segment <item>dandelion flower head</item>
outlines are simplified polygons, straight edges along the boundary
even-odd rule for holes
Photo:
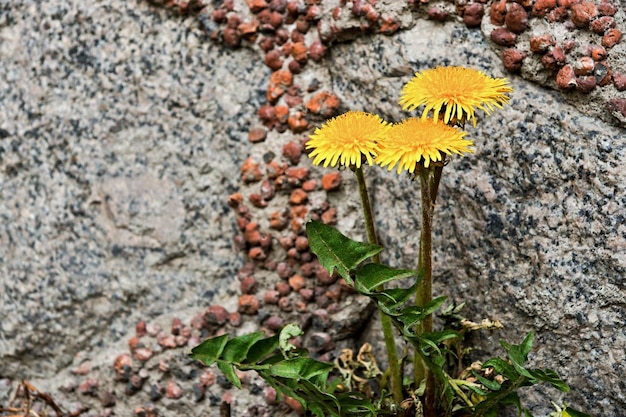
[[[430,119],[409,118],[398,124],[393,125],[389,131],[386,140],[381,144],[380,151],[375,161],[383,167],[387,165],[389,171],[398,163],[397,174],[403,170],[414,173],[418,164],[428,168],[431,163],[443,161],[445,154],[450,155],[454,153],[458,154],[473,153],[473,149],[469,148],[474,144],[471,140],[465,139],[466,132],[442,123],[438,123]]]
[[[313,164],[318,165],[324,161],[323,167],[330,166],[334,167],[339,160],[340,165],[348,166],[353,165],[358,168],[361,166],[363,155],[369,164],[373,165],[373,158],[378,154],[379,148],[378,143],[383,139],[391,126],[377,115],[359,111],[350,111],[330,120],[312,134],[306,145],[306,149],[313,149],[308,157],[313,158]]]
[[[420,106],[425,105],[421,118],[426,118],[432,109],[434,121],[438,120],[440,112],[444,111],[443,120],[446,124],[455,118],[462,121],[471,120],[476,127],[475,109],[480,109],[489,115],[496,107],[502,109],[502,105],[508,103],[509,97],[505,94],[513,91],[508,81],[503,78],[492,78],[480,71],[463,67],[439,67],[414,74],[414,78],[403,87],[399,103],[404,110],[412,110]]]

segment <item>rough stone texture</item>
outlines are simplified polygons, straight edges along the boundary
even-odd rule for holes
[[[143,342],[157,354],[141,367],[150,375],[134,397],[124,394],[126,383],[114,382],[112,365],[141,318],[168,330],[174,315],[186,324],[214,300],[236,311],[236,273],[243,261],[231,245],[238,228],[226,198],[235,191],[258,192],[258,184],[242,185],[239,167],[250,154],[258,160],[307,134],[268,132],[266,142],[251,146],[247,130],[258,125],[257,111],[265,102],[270,70],[263,65],[263,53],[253,48],[231,49],[211,43],[192,18],[181,18],[143,2],[52,2],[0,6],[0,275],[0,405],[22,377],[32,379],[70,409],[77,397],[98,415],[112,405],[107,401],[66,392],[89,377],[69,372],[87,361],[100,380],[99,391],[116,391],[115,414],[126,416],[155,397],[152,382],[166,387],[172,374],[185,394],[181,399],[160,399],[158,415],[212,415],[224,391],[209,387],[206,401],[195,405],[192,381],[200,371],[183,357],[188,347],[162,352],[161,346],[176,340],[155,333]],[[476,142],[476,154],[453,160],[445,170],[436,214],[435,291],[468,303],[467,315],[475,321],[485,316],[505,322],[506,330],[477,339],[483,351],[499,353],[498,338],[517,343],[530,329],[538,334],[532,362],[559,370],[574,389],[565,398],[569,404],[595,415],[620,416],[626,408],[624,323],[626,316],[625,144],[624,132],[600,105],[619,96],[612,90],[596,90],[589,96],[548,91],[531,83],[554,84],[533,59],[524,61],[520,76],[509,76],[515,89],[510,104],[467,131]],[[361,34],[358,21],[345,14],[336,23],[348,42],[331,46],[318,64],[310,62],[294,80],[304,88],[315,81],[338,96],[341,110],[364,109],[396,121],[406,116],[396,104],[401,86],[417,71],[437,65],[468,65],[504,77],[498,53],[489,46],[489,12],[483,19],[483,31],[466,29],[459,19],[444,24],[425,21],[403,3],[385,1],[380,6],[398,19],[401,30],[391,36]],[[414,267],[418,240],[418,189],[406,177],[367,168],[386,259],[395,266]],[[327,196],[337,209],[340,230],[362,239],[353,179],[344,173],[342,187]],[[525,396],[535,415],[547,415],[550,400],[560,401],[563,395],[540,387]],[[520,42],[547,32],[562,40],[562,27],[544,31],[531,17],[529,30],[520,35]],[[623,42],[610,49],[611,66],[625,72]],[[266,213],[287,207],[288,192],[272,199]],[[259,327],[256,321],[245,320],[238,334]],[[320,179],[330,171],[311,167],[310,178]],[[317,205],[325,196],[316,190],[307,197]],[[234,406],[234,415],[243,415],[247,399]],[[623,9],[615,15],[617,26],[624,29]],[[235,4],[246,18],[244,1]],[[342,311],[338,320],[355,319]],[[303,156],[299,165],[310,167]]]
[[[103,4],[48,2],[38,5],[33,4],[2,10],[0,55],[2,63],[1,116],[0,260],[1,299],[0,366],[2,374],[29,377],[50,375],[69,364],[76,352],[122,336],[141,316],[159,314],[175,306],[197,305],[211,300],[213,293],[226,285],[239,263],[230,246],[235,222],[224,198],[238,186],[238,163],[247,156],[247,129],[263,96],[259,94],[269,70],[256,64],[251,54],[214,48],[198,30],[190,30],[191,21],[171,19],[166,12],[138,2]]]

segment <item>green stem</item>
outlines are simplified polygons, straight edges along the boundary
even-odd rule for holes
[[[419,174],[421,189],[421,202],[422,216],[418,265],[418,270],[421,274],[422,280],[416,291],[416,304],[423,307],[432,301],[432,223],[434,208],[434,203],[441,173],[437,173],[433,169],[421,168]],[[426,384],[424,398],[424,417],[434,417],[436,412],[435,397],[435,385],[434,376],[421,359],[420,354],[415,352],[414,368],[415,386],[418,387],[424,380]],[[418,326],[418,334],[433,332],[432,315],[428,315]]]
[[[403,401],[402,382],[397,351],[391,318],[384,314],[379,310],[387,355],[389,360],[389,368],[391,383],[391,388],[394,401],[399,404]],[[362,167],[353,169],[356,176],[366,228],[369,243],[374,244],[378,244],[375,230],[374,221]],[[372,257],[374,263],[380,264],[380,256],[377,254]],[[377,290],[381,292],[384,288],[381,285]]]

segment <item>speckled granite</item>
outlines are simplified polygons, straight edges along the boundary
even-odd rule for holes
[[[256,110],[264,103],[269,71],[261,62],[263,56],[252,47],[233,50],[210,43],[193,18],[179,18],[143,2],[51,2],[0,5],[0,283],[0,379],[38,378],[45,389],[55,391],[84,355],[105,364],[114,361],[106,353],[129,335],[139,319],[184,312],[228,294],[241,261],[231,242],[236,232],[235,219],[226,204],[227,195],[240,188],[239,165],[254,150],[247,141],[248,129],[257,124]],[[453,162],[446,169],[438,203],[435,263],[436,291],[467,302],[469,315],[502,319],[507,329],[478,341],[486,350],[497,351],[499,338],[515,341],[530,329],[539,332],[533,362],[559,369],[573,388],[566,401],[592,414],[618,417],[626,407],[625,367],[626,263],[624,130],[583,114],[576,104],[564,104],[563,96],[513,76],[512,104],[468,131],[476,141],[476,154]],[[334,46],[324,62],[308,66],[301,79],[317,79],[340,96],[342,107],[375,111],[392,120],[403,117],[396,103],[399,90],[415,71],[439,64],[469,65],[499,77],[505,74],[481,32],[453,22],[442,24],[408,19],[405,29],[390,37],[377,35]],[[368,169],[388,260],[394,265],[411,267],[417,244],[417,190],[407,179]],[[355,204],[341,200],[351,194],[350,179],[335,198],[344,232],[355,230]],[[537,415],[547,415],[549,399],[560,400],[560,394],[539,388],[527,396]],[[188,410],[189,404],[163,409],[166,416]],[[300,136],[283,133],[285,143]]]
[[[234,221],[224,197],[238,187],[239,162],[247,156],[247,128],[258,106],[268,70],[254,63],[254,54],[215,49],[189,21],[168,18],[166,12],[139,2],[33,2],[3,7],[0,23],[1,120],[0,257],[1,302],[0,353],[1,374],[27,377],[51,375],[70,362],[77,351],[101,345],[124,334],[141,317],[165,312],[170,309],[205,303],[229,281],[241,260],[231,249]]]

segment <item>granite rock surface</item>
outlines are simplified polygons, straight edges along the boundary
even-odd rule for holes
[[[269,144],[251,145],[247,132],[259,124],[257,110],[265,103],[270,71],[263,63],[263,53],[257,47],[229,48],[211,41],[193,17],[179,17],[146,2],[52,2],[0,4],[0,283],[0,405],[21,378],[36,380],[44,390],[60,393],[76,367],[88,359],[106,389],[121,391],[111,378],[111,365],[140,319],[168,325],[171,315],[189,320],[213,301],[236,306],[237,272],[246,259],[232,247],[238,224],[226,198],[236,191],[248,193],[257,185],[244,185],[239,168],[249,156],[262,160]],[[466,65],[499,77],[508,76],[514,88],[510,104],[468,130],[477,153],[451,162],[444,172],[435,220],[435,292],[468,304],[467,313],[474,321],[486,317],[503,321],[505,330],[476,339],[481,352],[498,352],[500,338],[516,343],[530,330],[538,333],[531,360],[538,366],[556,368],[573,388],[564,400],[593,415],[620,416],[626,408],[626,336],[623,329],[626,318],[626,171],[626,133],[613,118],[599,115],[607,101],[624,97],[613,91],[593,97],[552,91],[532,67],[523,67],[520,75],[508,75],[502,67],[499,48],[491,44],[485,31],[470,29],[457,20],[437,24],[394,2],[382,2],[401,24],[394,34],[356,34],[331,46],[323,60],[308,65],[295,79],[302,87],[315,82],[334,92],[341,102],[339,110],[358,109],[375,112],[394,122],[406,116],[396,104],[400,89],[414,72],[438,65]],[[397,267],[415,267],[419,225],[418,188],[407,177],[367,168],[386,261]],[[339,229],[358,238],[361,234],[352,178],[344,172],[342,188],[327,197],[337,209]],[[551,400],[562,401],[562,394],[539,387],[526,395],[527,404],[536,415],[548,415]],[[188,395],[179,400],[166,399],[160,415],[198,415],[207,411]],[[118,392],[117,414],[126,415],[150,398],[148,384],[136,398]],[[307,134],[269,132],[267,141],[276,149]],[[65,392],[63,401],[70,405],[78,396],[97,416],[105,401]],[[316,179],[329,171],[313,167],[304,157],[300,161]],[[623,47],[618,45],[613,66],[625,69]],[[286,196],[278,196],[272,206],[288,205]],[[247,13],[245,2],[234,2],[237,10]],[[623,9],[616,15],[623,29]],[[254,328],[254,318],[243,329]]]

